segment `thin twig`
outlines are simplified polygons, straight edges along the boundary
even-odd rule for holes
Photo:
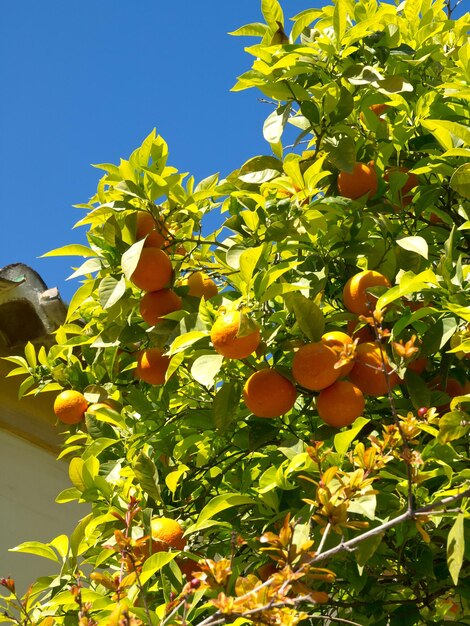
[[[320,543],[317,551],[316,552],[317,555],[321,554],[328,535],[331,528],[331,524],[329,521],[326,526]]]

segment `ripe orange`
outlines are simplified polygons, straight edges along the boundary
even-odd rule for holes
[[[243,391],[243,395],[245,403],[249,410],[257,417],[270,418],[278,417],[290,411],[294,405],[297,395],[295,387],[291,382],[277,371],[273,369],[264,369],[256,372],[251,375],[246,382]]]
[[[322,335],[321,340],[324,344],[333,349],[337,354],[339,359],[341,354],[346,352],[348,349],[344,346],[351,346],[350,350],[352,350],[353,339],[345,333],[340,331],[331,331]],[[344,364],[338,369],[339,373],[339,377],[344,377],[350,372],[354,364],[354,359],[352,358],[349,362]]]
[[[415,373],[420,374],[424,371],[427,365],[428,361],[427,357],[419,357],[414,359],[414,360],[407,364],[407,369],[408,369],[415,372]]]
[[[386,395],[388,392],[387,377],[383,371],[382,360],[382,353],[391,389],[398,384],[399,380],[397,374],[393,372],[384,349],[372,342],[368,342],[357,345],[356,353],[356,361],[349,375],[351,382],[359,388],[364,393],[369,395],[378,396]]]
[[[152,215],[147,212],[139,211],[137,216],[136,233],[136,240],[139,240],[147,236],[144,247],[153,247],[160,248],[168,241],[166,225],[162,222],[157,223]]]
[[[82,420],[89,404],[81,392],[73,390],[64,390],[55,398],[53,409],[55,414],[59,420],[66,424],[77,424]]]
[[[374,168],[363,163],[355,163],[352,174],[342,170],[338,176],[337,183],[339,194],[350,199],[357,199],[367,194],[368,200],[377,193],[378,186],[378,182],[376,173]]]
[[[462,395],[470,394],[470,381],[467,379],[463,385],[457,378],[449,377],[447,380],[445,389],[444,390],[451,398]],[[430,385],[436,389],[443,390],[442,382],[439,377],[437,377],[430,381]]]
[[[172,289],[163,289],[157,291],[147,292],[142,298],[140,302],[140,313],[145,322],[151,326],[154,326],[162,321],[162,316],[181,309],[182,305],[182,300]]]
[[[230,311],[219,316],[213,324],[210,335],[214,348],[217,352],[225,357],[233,359],[241,359],[246,358],[255,351],[259,344],[261,339],[259,330],[253,323],[253,330],[245,335],[239,336],[240,327],[242,320],[241,315],[239,311]]]
[[[349,311],[358,315],[367,315],[375,308],[375,298],[367,292],[368,289],[377,286],[391,287],[391,284],[387,277],[380,273],[372,270],[365,270],[356,274],[349,279],[343,289],[343,301],[344,305]]]
[[[380,122],[385,123],[385,120],[381,116],[385,111],[388,107],[388,105],[383,103],[376,103],[378,104],[373,104],[368,107],[370,111],[374,113]],[[367,127],[367,121],[365,116],[362,111],[359,116],[362,123]]]
[[[150,348],[140,352],[137,359],[137,367],[135,371],[135,376],[140,379],[152,385],[162,385],[165,381],[165,375],[170,362],[170,358],[166,356],[157,348]]]
[[[339,376],[339,370],[334,367],[338,360],[338,355],[334,350],[320,341],[303,345],[294,355],[292,366],[292,372],[295,379],[299,384],[307,389],[315,391],[319,391],[333,384]]]
[[[369,106],[369,109],[379,117],[383,114],[388,107],[388,105],[383,103],[379,103],[377,104],[373,104]]]
[[[370,326],[367,325],[363,326],[357,330],[355,330],[360,323],[358,319],[348,320],[347,327],[347,331],[350,336],[354,339],[358,339],[360,343],[376,340],[374,334]]]
[[[365,401],[362,391],[356,386],[350,382],[345,380],[339,380],[321,391],[317,399],[317,408],[320,418],[326,423],[337,428],[350,425],[362,414],[365,406]]]
[[[177,564],[182,573],[186,578],[189,581],[194,577],[192,573],[201,571],[201,567],[198,562],[192,559],[188,558],[183,559],[176,559]]]
[[[212,279],[202,272],[195,272],[188,277],[187,282],[189,289],[189,295],[195,297],[201,298],[203,297],[207,300],[217,295],[218,293],[218,289],[216,283]]]
[[[157,291],[162,289],[168,285],[172,278],[172,265],[169,257],[165,252],[158,248],[149,247],[142,250],[138,263],[131,277],[131,281],[139,288],[145,291]]]
[[[151,531],[153,552],[158,552],[167,551],[171,548],[179,550],[183,550],[186,544],[186,539],[183,537],[184,531],[178,522],[170,518],[162,517],[158,517],[151,520]]]

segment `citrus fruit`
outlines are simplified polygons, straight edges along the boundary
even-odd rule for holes
[[[470,393],[470,381],[467,379],[463,385],[458,379],[452,377],[448,377],[446,382],[445,389],[443,386],[440,377],[435,377],[430,383],[431,386],[439,390],[443,390],[446,394],[452,398],[458,396],[465,395]]]
[[[186,539],[183,537],[184,531],[177,521],[166,517],[159,517],[151,519],[151,531],[153,552],[167,551],[171,548],[182,550],[186,544]]]
[[[303,345],[294,355],[292,366],[292,372],[295,379],[300,385],[309,390],[318,391],[331,385],[339,376],[339,370],[334,368],[338,360],[338,355],[334,350],[320,341]]]
[[[201,571],[201,567],[198,562],[192,559],[188,558],[182,559],[176,559],[176,563],[178,566],[181,572],[186,578],[187,580],[191,580],[193,577],[193,573]]]
[[[152,215],[147,212],[140,211],[137,216],[136,231],[136,240],[140,240],[146,237],[144,247],[153,247],[160,248],[168,241],[166,225],[162,222],[157,223]]]
[[[157,291],[162,289],[170,283],[172,276],[172,265],[169,257],[165,252],[158,248],[149,247],[143,249],[136,267],[130,279],[137,287],[145,291]]]
[[[195,297],[201,298],[203,297],[207,300],[217,295],[218,293],[218,289],[216,283],[212,279],[202,272],[195,272],[188,277],[187,282],[189,289],[189,295]]]
[[[353,319],[348,321],[347,326],[347,333],[354,339],[352,340],[358,339],[361,343],[375,340],[374,332],[369,325],[362,326],[358,319]]]
[[[352,199],[358,199],[366,194],[369,199],[376,194],[378,187],[378,182],[376,173],[374,168],[363,163],[355,163],[352,173],[341,171],[338,176],[337,181],[338,191],[340,195]]]
[[[384,349],[372,342],[367,342],[358,345],[356,351],[356,361],[349,375],[350,381],[360,389],[364,393],[368,395],[379,396],[386,395],[388,392],[387,378],[391,389],[398,384],[399,380],[397,374],[393,372]],[[383,370],[383,362],[384,362],[387,374],[386,376]]]
[[[154,291],[145,293],[140,302],[140,313],[145,322],[151,326],[154,326],[162,321],[162,316],[181,309],[182,305],[182,300],[172,289],[163,289],[162,290]]]
[[[251,375],[246,382],[243,391],[243,395],[245,403],[249,410],[257,417],[272,418],[280,416],[288,412],[294,405],[296,398],[296,390],[294,384],[274,369],[264,369],[256,372]]]
[[[81,392],[73,390],[64,390],[55,399],[53,407],[54,412],[58,419],[64,423],[69,425],[79,423],[83,418],[89,404]]]
[[[152,385],[164,385],[166,372],[170,362],[170,358],[166,356],[157,348],[149,348],[140,352],[137,359],[137,367],[135,371],[136,377]]]
[[[331,331],[322,335],[321,340],[324,344],[333,349],[337,354],[339,358],[346,357],[346,354],[351,354],[351,360],[338,368],[339,373],[339,377],[344,377],[350,372],[354,364],[353,354],[352,356],[353,348],[353,339],[345,333],[341,331]]]
[[[385,120],[381,117],[382,115],[388,107],[388,105],[381,103],[371,104],[368,108],[371,112],[375,114],[379,122],[385,123]],[[362,111],[359,116],[361,121],[366,127],[368,126],[366,117]]]
[[[418,357],[413,360],[409,363],[407,365],[407,369],[411,370],[418,374],[421,374],[426,368],[428,361],[427,357]]]
[[[352,383],[346,380],[338,380],[328,387],[320,391],[316,404],[318,413],[321,419],[326,423],[337,428],[350,425],[363,413],[365,402],[362,391]]]
[[[210,335],[214,348],[217,352],[225,357],[233,359],[240,359],[247,358],[251,353],[255,351],[259,344],[261,339],[259,329],[250,321],[248,325],[254,329],[240,336],[239,333],[242,321],[242,314],[238,311],[230,311],[219,316],[213,324]]]
[[[382,274],[376,271],[370,270],[365,270],[356,274],[349,279],[345,285],[343,291],[343,303],[347,310],[358,315],[368,315],[374,308],[376,299],[366,291],[370,288],[380,286],[391,287],[390,281]]]

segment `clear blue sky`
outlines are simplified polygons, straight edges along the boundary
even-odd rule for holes
[[[261,19],[260,1],[180,0],[83,0],[76,2],[57,0],[13,0],[3,3],[0,30],[0,78],[3,92],[0,101],[0,201],[2,224],[0,267],[18,261],[35,267],[49,286],[57,286],[67,300],[79,285],[77,281],[64,282],[77,259],[70,257],[37,259],[44,252],[68,243],[84,242],[84,229],[71,230],[82,213],[71,205],[86,201],[94,193],[100,173],[89,164],[116,161],[127,156],[154,127],[169,142],[171,162],[182,171],[191,171],[198,180],[216,171],[227,173],[252,156],[269,150],[261,135],[262,122],[269,110],[257,101],[257,92],[231,93],[236,76],[249,68],[250,58],[242,49],[256,40],[230,37],[226,33],[244,24]],[[284,0],[286,18],[315,4],[316,0]]]

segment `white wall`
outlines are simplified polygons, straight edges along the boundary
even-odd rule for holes
[[[89,506],[75,503],[59,504],[55,503],[55,498],[60,491],[71,486],[68,476],[68,466],[66,462],[57,461],[53,454],[16,436],[0,429],[0,578],[10,575],[16,582],[18,591],[22,594],[37,577],[58,572],[58,564],[40,557],[19,553],[8,552],[8,549],[26,541],[36,540],[46,542],[61,534],[70,535],[80,518],[88,514]]]

